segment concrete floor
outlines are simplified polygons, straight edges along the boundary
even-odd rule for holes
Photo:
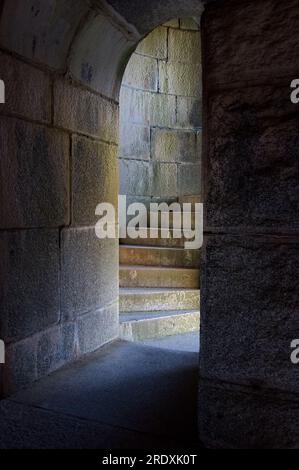
[[[118,341],[106,346],[96,353],[47,377],[30,388],[0,403],[0,448],[105,448],[109,449],[122,448],[158,449],[169,448],[197,448],[197,395],[198,373],[198,353],[167,350],[140,344]]]
[[[154,347],[159,348],[176,351],[181,351],[199,353],[200,345],[200,337],[199,332],[192,332],[194,333],[189,333],[172,336],[169,336],[156,339],[142,341],[142,344]]]

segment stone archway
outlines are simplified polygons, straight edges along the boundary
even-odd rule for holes
[[[2,255],[0,265],[3,282],[0,337],[7,345],[7,360],[2,377],[3,393],[10,393],[117,337],[117,246],[111,242],[99,243],[93,235],[95,201],[115,199],[118,95],[121,78],[128,59],[140,39],[155,27],[174,17],[201,15],[203,6],[198,0],[136,1],[52,1],[44,5],[37,1],[9,0],[2,2],[0,27],[1,73],[6,86],[6,103],[0,110],[2,196],[0,245]],[[205,170],[206,236],[202,284],[204,301],[202,307],[203,330],[201,363],[200,430],[202,439],[210,446],[298,446],[298,377],[290,360],[290,343],[298,327],[298,298],[294,284],[298,268],[297,136],[296,131],[298,112],[289,100],[289,84],[296,74],[296,45],[298,41],[298,6],[296,0],[289,0],[287,7],[277,0],[242,1],[229,0],[209,2],[203,20],[205,108]]]

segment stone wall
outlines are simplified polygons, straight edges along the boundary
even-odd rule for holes
[[[6,365],[1,367],[1,392],[7,395],[118,337],[118,240],[97,240],[94,227],[97,220],[95,210],[97,203],[107,201],[117,205],[118,183],[117,149],[118,143],[118,103],[106,92],[107,96],[64,73],[64,66],[55,53],[55,44],[60,38],[53,39],[53,50],[48,36],[49,53],[46,58],[47,48],[34,39],[48,22],[43,22],[43,12],[39,10],[39,2],[4,2],[1,24],[0,74],[6,85],[6,104],[0,107],[0,165],[1,187],[0,222],[0,261],[1,295],[0,338],[6,342]],[[31,22],[32,33],[25,32],[25,37],[31,37],[35,48],[25,49],[21,36],[9,34],[16,18],[10,15],[12,4],[27,19],[24,28]],[[60,2],[56,14],[60,13],[66,25],[71,23],[73,15],[87,13],[83,2],[77,2],[72,13],[67,2]],[[54,20],[55,12],[49,7],[47,14]],[[61,36],[62,43],[69,37]]]
[[[123,80],[120,97],[120,193],[129,196],[131,200],[175,200],[185,196],[200,196],[201,186],[201,157],[202,97],[201,74],[201,40],[198,22],[191,18],[186,18],[171,21],[157,28],[140,43],[129,61]]]
[[[118,336],[118,264],[117,241],[97,240],[94,229],[96,205],[103,200],[117,204],[118,173],[117,162],[117,104],[70,82],[3,52],[0,56],[1,75],[7,84],[6,97],[7,104],[1,107],[0,127],[1,139],[1,200],[0,235],[2,284],[0,337],[5,341],[7,361],[4,370],[4,393],[8,393],[99,347]]]
[[[298,187],[299,165],[298,155],[299,141],[298,133],[299,107],[290,102],[291,82],[297,76],[296,61],[296,45],[299,39],[299,10],[297,0],[289,0],[286,4],[275,0],[253,1],[234,0],[209,6],[203,16],[205,109],[204,116],[204,153],[205,245],[203,254],[201,323],[200,408],[199,423],[201,436],[207,446],[230,448],[299,448],[299,369],[291,361],[291,343],[299,334],[298,262],[299,258],[299,199]]]

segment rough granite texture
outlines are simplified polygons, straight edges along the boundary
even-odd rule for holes
[[[1,117],[0,119],[0,131],[1,135],[0,150],[1,157],[0,164],[0,173],[2,178],[1,189],[0,222],[0,228],[31,228],[56,227],[69,223],[69,189],[68,184],[69,162],[69,138],[66,133],[26,122],[18,119]]]
[[[63,70],[73,38],[82,18],[86,15],[88,8],[87,3],[83,0],[77,0],[75,2],[68,0],[56,0],[44,3],[42,7],[39,0],[30,0],[25,2],[21,0],[4,1],[0,25],[0,44],[7,49],[11,50],[28,59],[38,63],[45,64],[51,68]]]
[[[298,419],[299,409],[299,401],[293,401],[292,395],[277,395],[272,390],[264,394],[255,389],[227,385],[215,384],[201,380],[199,395],[199,426],[200,434],[204,439],[205,447],[220,449],[299,449],[299,423]]]
[[[111,239],[101,240],[96,237],[95,228],[68,229],[62,230],[61,241],[62,257],[61,261],[62,277],[61,307],[64,320],[72,319],[79,315],[101,309],[112,302],[116,301],[118,294],[118,240]]]
[[[140,0],[110,0],[107,2],[130,23],[132,24],[143,34],[147,33],[159,25],[167,22],[175,18],[194,17],[200,18],[203,10],[203,2],[200,0],[167,0],[162,2],[159,0],[144,1],[140,2]]]
[[[22,230],[24,231],[0,232],[0,252],[1,294],[0,337],[7,342],[29,336],[54,324],[59,321],[59,235],[58,230]]]
[[[227,84],[231,86],[232,82],[253,80],[259,82],[265,81],[269,82],[280,77],[284,77],[289,73],[293,79],[298,74],[297,63],[297,46],[299,38],[299,25],[298,4],[297,0],[289,0],[285,3],[280,0],[244,1],[240,4],[239,0],[229,0],[218,7],[209,9],[204,16],[204,21],[208,28],[208,34],[205,38],[205,47],[207,83],[210,88],[218,84]]]
[[[0,55],[1,78],[5,84],[5,104],[0,106],[0,114],[7,112],[23,116],[35,120],[49,123],[51,119],[51,104],[50,100],[51,92],[51,84],[49,76],[44,72],[22,62],[14,59],[10,56],[1,52]]]
[[[81,355],[82,354],[87,354],[97,350],[100,346],[113,340],[118,337],[119,327],[118,302],[117,302],[103,309],[88,314],[81,317],[78,322],[78,342]]]
[[[41,333],[36,334],[18,342],[9,344],[6,348],[6,362],[4,370],[4,377],[3,392],[6,397],[22,388],[27,387],[33,382],[53,372],[67,363],[73,361],[78,357],[79,351],[76,342],[76,328],[75,324],[67,323],[69,324],[58,325],[48,329],[44,329]]]
[[[291,362],[291,341],[299,336],[299,320],[298,316],[299,302],[298,296],[299,260],[299,242],[280,239],[233,237],[225,236],[208,238],[203,254],[201,305],[202,330],[201,351],[201,373],[204,377],[215,378],[228,382],[243,384],[258,388],[273,388],[289,392],[298,393],[299,379],[296,368]]]
[[[290,83],[296,75],[296,48],[299,17],[298,2],[292,0],[286,4],[277,0],[245,1],[228,0],[209,6],[203,18],[205,103],[204,130],[205,134],[203,172],[205,209],[205,228],[216,235],[207,236],[202,274],[202,330],[201,375],[217,383],[215,392],[205,384],[200,395],[199,425],[201,438],[209,447],[298,448],[298,380],[296,366],[291,363],[291,341],[298,336],[298,246],[298,140],[297,136],[298,108],[290,102]],[[225,391],[223,386],[227,382],[247,386],[239,392],[232,388]],[[234,232],[236,237],[223,235]]]
[[[279,231],[299,231],[299,202],[298,189],[299,169],[298,156],[299,138],[297,130],[299,114],[299,107],[295,107],[290,100],[290,81],[284,80],[281,86],[272,86],[250,87],[244,89],[219,92],[209,99],[208,114],[208,132],[209,146],[206,173],[206,228],[230,229],[235,227]]]
[[[124,29],[123,31],[101,13],[96,13],[89,16],[80,31],[75,37],[70,58],[70,71],[72,76],[77,80],[100,93],[111,98],[118,98],[120,82],[128,59],[136,46],[137,37],[130,39]]]
[[[201,191],[200,179],[197,168],[201,160],[201,136],[198,131],[201,126],[202,96],[201,36],[198,24],[191,19],[186,18],[185,27],[190,23],[191,29],[180,29],[181,19],[174,23],[161,26],[155,29],[140,43],[129,61],[123,78],[120,96],[120,192],[136,198],[143,197],[157,198],[164,201],[168,198],[176,198],[187,195],[199,195]],[[186,162],[190,163],[190,171],[180,169]],[[141,162],[146,160],[146,164]]]
[[[113,145],[104,144],[81,137],[74,136],[72,142],[72,225],[92,225],[96,223],[98,218],[95,214],[97,205],[102,202],[113,204],[117,208],[118,175],[117,158],[117,147]]]
[[[72,85],[65,80],[57,80],[54,85],[54,124],[65,129],[82,134],[88,135],[106,141],[116,143],[118,142],[118,109],[117,105],[85,89]]]

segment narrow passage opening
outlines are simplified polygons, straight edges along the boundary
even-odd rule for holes
[[[196,228],[197,204],[201,202],[202,103],[201,35],[198,23],[192,18],[178,18],[158,27],[141,42],[129,61],[123,79],[120,97],[120,140],[119,157],[121,210],[126,209],[126,214],[120,216],[120,224],[124,225],[120,242],[120,334],[122,339],[170,349],[199,352],[200,304],[200,249],[186,249],[183,229],[185,220],[190,223],[190,232]],[[183,209],[190,213],[185,217]],[[155,234],[151,229],[160,229]]]

